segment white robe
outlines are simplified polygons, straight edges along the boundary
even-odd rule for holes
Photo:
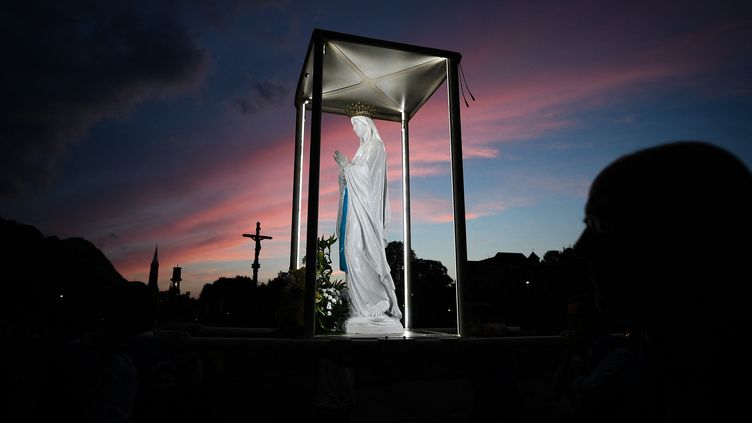
[[[390,221],[390,210],[387,191],[386,168],[386,154],[383,142],[372,120],[368,117],[356,116],[351,119],[366,124],[370,129],[360,139],[360,146],[352,160],[344,165],[340,177],[340,200],[337,227],[340,243],[344,238],[344,253],[347,267],[346,280],[350,303],[350,320],[368,324],[378,325],[386,319],[391,325],[398,324],[402,316],[395,293],[395,287],[386,258],[385,249],[387,243],[385,231]],[[342,216],[345,190],[347,188],[346,216]],[[341,218],[345,218],[345,234],[340,233]]]

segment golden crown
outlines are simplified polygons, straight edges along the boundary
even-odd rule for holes
[[[364,116],[372,118],[375,113],[375,106],[369,103],[365,102],[353,102],[345,107],[344,111],[349,117],[360,116]]]

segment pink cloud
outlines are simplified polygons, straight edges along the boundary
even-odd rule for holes
[[[413,221],[417,222],[438,224],[451,223],[454,221],[454,217],[452,201],[450,197],[441,198],[437,197],[420,197],[412,202],[411,207]],[[466,202],[466,210],[465,217],[467,221],[477,219],[482,217],[491,216],[501,213],[511,208],[521,207],[529,205],[533,202],[527,198],[508,198],[500,200],[501,196],[495,196],[479,201],[470,201]]]
[[[143,230],[123,228],[123,243],[144,246],[139,248],[115,252],[111,256],[117,267],[125,274],[136,273],[143,268],[144,250],[151,250],[154,240],[160,240],[161,251],[188,265],[200,261],[212,261],[243,260],[248,258],[247,239],[242,238],[242,233],[254,231],[256,219],[262,222],[262,231],[283,243],[289,242],[290,208],[292,184],[292,169],[280,166],[280,157],[285,155],[290,148],[279,142],[279,147],[270,149],[263,153],[237,157],[235,161],[228,163],[210,173],[193,173],[189,176],[196,180],[192,183],[198,188],[190,199],[179,198],[178,202],[189,202],[189,207],[176,208],[177,216],[170,213],[160,219],[162,223]],[[258,163],[258,166],[248,166],[249,162]],[[270,248],[264,252],[275,252]]]

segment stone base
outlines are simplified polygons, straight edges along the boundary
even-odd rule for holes
[[[404,329],[400,321],[392,317],[384,315],[385,316],[373,317],[350,317],[344,324],[344,329],[345,333],[352,334],[402,334]]]

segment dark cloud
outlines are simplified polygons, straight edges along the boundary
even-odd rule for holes
[[[235,102],[238,106],[241,113],[246,114],[254,114],[266,108],[273,107],[281,104],[286,99],[289,92],[288,88],[282,84],[278,82],[270,80],[256,82],[251,89],[250,95],[246,97],[235,98]]]
[[[0,20],[0,33],[6,42],[0,76],[3,80],[0,95],[0,197],[9,197],[21,194],[31,186],[48,181],[67,147],[82,137],[92,125],[103,119],[122,113],[145,99],[173,95],[197,86],[203,78],[207,55],[197,44],[188,27],[181,20],[175,2],[110,2],[84,1],[64,2],[52,0],[31,2],[17,1],[4,4]]]

